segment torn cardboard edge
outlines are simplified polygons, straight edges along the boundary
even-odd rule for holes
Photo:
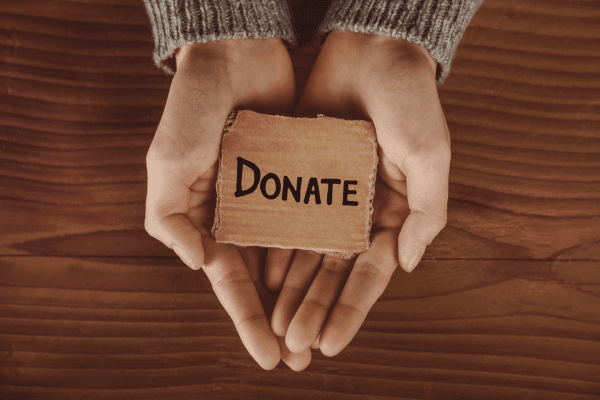
[[[350,259],[367,250],[370,248],[370,236],[372,225],[372,216],[374,211],[373,202],[375,194],[375,185],[377,174],[377,169],[379,160],[378,153],[378,145],[374,129],[370,136],[370,140],[374,148],[374,156],[372,168],[369,177],[368,185],[369,191],[366,199],[367,203],[367,214],[365,230],[365,239],[366,247],[360,251],[342,251],[335,249],[320,247],[309,247],[300,245],[296,246],[290,246],[275,244],[267,244],[259,242],[241,242],[234,240],[217,240],[216,237],[221,225],[221,209],[222,195],[223,155],[223,147],[222,143],[224,138],[233,131],[235,124],[240,113],[247,110],[231,110],[224,127],[221,139],[221,148],[219,154],[219,169],[216,184],[217,197],[214,222],[211,231],[212,235],[218,243],[228,243],[243,247],[259,246],[260,247],[271,247],[285,249],[289,249],[308,250],[338,258]],[[313,119],[309,118],[262,114],[264,116],[276,119]],[[316,118],[338,119],[336,118],[328,117],[322,114],[318,114]],[[363,120],[343,120],[346,121],[353,121],[368,122]]]
[[[211,229],[211,233],[213,237],[216,241],[216,233],[220,227],[220,210],[222,195],[221,197],[222,176],[222,172],[223,150],[222,142],[225,135],[231,131],[236,120],[238,114],[238,110],[231,110],[224,127],[220,143],[219,160],[219,165],[216,186],[217,197],[216,201],[215,216],[213,225]],[[233,244],[239,245],[241,244],[234,243]]]

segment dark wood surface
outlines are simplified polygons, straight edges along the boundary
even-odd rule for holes
[[[171,78],[152,64],[152,37],[143,3],[137,0],[84,0],[78,1],[2,0],[0,12],[0,399],[391,399],[599,399],[600,393],[600,5],[598,1],[486,0],[467,29],[454,60],[450,77],[438,88],[453,141],[448,225],[426,252],[420,266],[410,275],[398,269],[351,344],[339,355],[329,359],[313,349],[313,361],[303,373],[292,372],[283,362],[273,371],[263,371],[248,354],[203,272],[190,271],[170,250],[147,234],[143,229],[146,186],[145,156],[166,101]],[[303,88],[319,48],[310,42],[292,54],[299,88]]]

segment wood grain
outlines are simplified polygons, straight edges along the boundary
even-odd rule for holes
[[[426,251],[423,261],[411,275],[398,270],[348,349],[330,359],[314,350],[311,366],[297,374],[282,363],[273,371],[263,371],[247,353],[204,273],[190,270],[170,250],[143,231],[146,178],[145,157],[166,100],[171,78],[152,64],[152,32],[141,0],[81,0],[75,1],[7,0],[0,2],[0,399],[386,399],[600,399],[600,69],[600,8],[597,1],[486,0],[465,32],[446,82],[438,88],[452,138],[448,225]],[[299,91],[303,89],[320,49],[309,31],[300,31],[304,45],[291,54]],[[312,9],[308,1],[292,0],[290,9],[297,14]],[[326,7],[318,5],[310,29],[315,29]],[[308,20],[305,14],[294,18],[297,23]]]
[[[116,396],[142,398],[150,388],[173,388],[163,395],[173,396],[185,387],[191,394],[209,390],[212,398],[234,398],[241,393],[257,399],[278,388],[303,398],[298,391],[310,387],[303,395],[337,399],[351,393],[391,398],[402,392],[405,398],[456,398],[457,393],[494,398],[522,398],[527,392],[534,398],[591,398],[599,392],[600,325],[600,274],[595,262],[476,260],[425,261],[413,274],[395,273],[384,295],[374,307],[351,346],[335,358],[327,358],[316,352],[308,371],[298,374],[281,365],[271,372],[260,371],[246,352],[230,320],[214,296],[207,278],[171,259],[20,257],[4,257],[0,338],[0,376],[7,383],[3,395],[20,399],[19,395],[73,398],[83,394],[91,398],[104,398],[107,384]],[[224,385],[236,387],[240,393],[223,391]],[[264,388],[254,395],[245,385]]]

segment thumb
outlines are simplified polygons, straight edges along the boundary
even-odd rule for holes
[[[193,270],[197,270],[201,268],[204,262],[204,251],[200,233],[195,227],[187,215],[173,214],[159,220],[155,229],[151,228],[147,230],[149,234],[159,240],[168,247],[173,249],[174,251],[185,264]]]
[[[433,239],[436,237],[446,224],[446,217],[428,215],[416,210],[412,210],[403,225],[398,238],[398,258],[400,262],[401,268],[407,272],[411,272],[419,263],[428,245],[432,243]]]
[[[201,233],[187,216],[190,194],[190,190],[183,178],[179,178],[180,174],[167,167],[165,163],[161,163],[150,151],[147,158],[148,178],[148,187],[146,203],[145,229],[153,237],[160,241],[175,252],[187,266],[195,270],[200,269],[204,262],[204,250],[202,242]]]
[[[446,225],[447,219],[448,186],[450,162],[450,148],[447,141],[434,141],[419,146],[407,156],[401,168],[406,177],[407,185],[407,197],[411,212],[404,223],[398,238],[398,255],[401,268],[410,273],[420,261],[426,248]]]

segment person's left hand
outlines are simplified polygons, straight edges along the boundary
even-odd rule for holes
[[[398,264],[408,273],[417,265],[425,250],[446,224],[450,154],[450,137],[437,92],[435,75],[437,63],[425,49],[409,42],[373,34],[369,35],[342,31],[332,31],[327,38],[294,113],[294,117],[315,117],[319,114],[344,119],[373,120],[376,129],[379,159],[372,216],[371,245],[367,251],[349,260],[345,260],[309,251],[270,248],[266,255],[265,284],[271,290],[280,292],[270,323],[276,336],[284,336],[288,349],[297,354],[310,347],[319,348],[325,356],[335,356],[347,346],[358,331],[370,309],[383,292]]]
[[[278,339],[270,329],[270,319],[276,296],[263,286],[264,249],[216,242],[211,233],[215,212],[218,163],[223,127],[231,110],[245,109],[272,115],[288,115],[296,99],[296,90],[292,65],[288,52],[280,38],[271,37],[264,39],[224,39],[216,42],[194,43],[180,46],[175,53],[177,71],[173,77],[162,117],[147,154],[146,160],[148,175],[145,227],[149,234],[171,249],[192,269],[203,269],[217,297],[232,320],[245,348],[261,367],[268,370],[275,368],[281,359],[291,368],[297,370],[305,368],[311,357],[310,348],[298,354],[290,353],[282,339]]]

